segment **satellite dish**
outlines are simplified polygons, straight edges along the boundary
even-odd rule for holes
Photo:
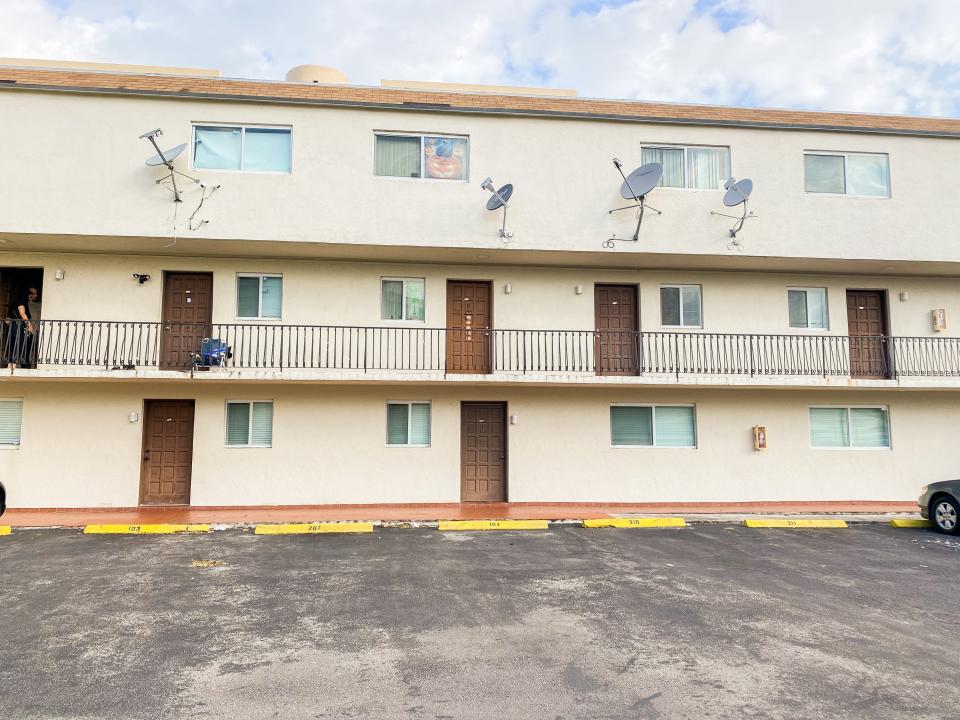
[[[513,184],[507,184],[496,190],[491,177],[487,177],[481,185],[481,188],[492,193],[492,197],[486,202],[486,210],[493,211],[503,207],[503,222],[500,231],[500,238],[506,242],[513,237],[513,233],[505,231],[506,215],[506,210],[508,206],[508,202],[512,196],[514,188]]]
[[[149,166],[170,165],[172,161],[181,155],[187,147],[187,143],[183,143],[175,147],[157,154],[147,159],[144,163]]]
[[[746,219],[757,216],[747,210],[747,201],[753,190],[753,181],[745,178],[738,181],[731,177],[724,183],[725,194],[721,202],[727,207],[736,207],[743,204],[742,213],[740,217],[712,211],[711,214],[730,218],[737,221],[729,231],[730,237],[734,239],[729,243],[728,248],[742,250],[742,245],[736,238],[737,234],[742,228]]]
[[[628,176],[623,173],[621,161],[617,158],[613,158],[613,163],[623,178],[620,194],[625,199],[632,199],[634,204],[609,210],[610,213],[626,209],[638,209],[638,221],[632,240],[637,243],[646,205],[645,196],[657,186],[663,174],[663,166],[659,163],[649,163],[641,166],[632,172]],[[603,246],[607,248],[614,248],[615,237],[604,242]],[[658,214],[663,214],[654,207],[649,208]]]

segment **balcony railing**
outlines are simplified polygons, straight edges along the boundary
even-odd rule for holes
[[[575,373],[609,375],[707,375],[822,377],[838,376],[881,378],[916,377],[960,377],[960,338],[930,337],[854,337],[830,335],[787,335],[559,330],[457,329],[413,327],[378,327],[245,324],[206,324],[45,320],[29,328],[19,321],[0,321],[0,361],[20,367],[90,366],[108,369],[158,369],[185,371],[212,369],[261,370],[423,371],[449,373]]]

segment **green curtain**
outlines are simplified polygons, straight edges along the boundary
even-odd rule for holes
[[[247,403],[228,403],[227,408],[227,445],[249,445],[249,423],[250,405]]]
[[[375,175],[380,176],[409,177],[420,177],[421,159],[421,141],[420,137],[377,135],[375,142]]]
[[[19,445],[21,438],[22,404],[22,400],[4,400],[0,402],[0,445]]]
[[[671,406],[656,406],[654,410],[655,428],[655,444],[659,447],[696,447],[696,442],[695,416],[693,407]]]
[[[653,439],[652,407],[610,406],[612,445],[626,445],[653,446]]]

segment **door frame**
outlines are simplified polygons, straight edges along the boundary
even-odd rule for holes
[[[158,398],[144,398],[142,403],[141,420],[143,427],[141,434],[141,444],[139,452],[140,473],[139,478],[138,507],[190,507],[192,499],[192,482],[194,462],[194,444],[196,436],[196,398]],[[155,402],[172,402],[176,401],[192,403],[194,421],[191,441],[190,486],[186,504],[145,504],[144,499],[146,464],[144,458],[149,430],[148,413],[149,404]]]
[[[451,283],[465,283],[484,284],[488,286],[488,306],[489,328],[486,357],[487,363],[485,369],[481,370],[465,371],[461,369],[456,370],[453,374],[492,374],[494,370],[495,333],[494,312],[494,288],[493,281],[489,279],[477,279],[447,278],[445,288],[444,322],[446,338],[445,349],[445,365],[449,365],[448,361],[452,356],[450,349],[451,338],[449,332],[452,329],[448,327],[449,307],[449,291]],[[448,366],[447,372],[451,372]]]
[[[847,337],[851,338],[849,323],[849,294],[854,293],[878,293],[881,297],[882,326],[881,345],[886,371],[883,376],[875,376],[874,379],[890,379],[896,376],[896,370],[894,366],[894,358],[889,340],[891,336],[890,319],[890,294],[886,288],[846,287],[844,297],[844,307],[846,311],[845,319],[847,323]],[[871,379],[869,375],[863,379]]]
[[[210,319],[209,324],[212,328],[213,321],[214,285],[214,271],[172,270],[165,270],[162,271],[162,284],[160,296],[160,329],[159,346],[158,369],[190,369],[190,367],[170,368],[164,368],[165,347],[164,336],[164,327],[167,323],[166,312],[166,293],[169,275],[180,275],[207,276],[210,280]]]
[[[595,353],[595,374],[600,376],[609,375],[637,376],[641,375],[642,361],[642,347],[639,341],[641,329],[641,310],[640,306],[641,298],[639,283],[621,282],[595,282],[593,295],[594,303],[594,330],[596,334]],[[600,287],[632,288],[634,295],[635,319],[635,327],[633,331],[637,333],[638,342],[635,351],[635,369],[631,372],[604,372],[600,338],[598,324],[598,309],[597,294]]]
[[[509,502],[509,462],[510,458],[509,445],[509,408],[508,401],[462,401],[460,402],[459,423],[459,444],[460,448],[459,495],[461,504],[470,504],[488,502]],[[498,405],[503,407],[503,426],[504,459],[503,464],[504,471],[503,484],[503,499],[492,501],[467,501],[463,499],[464,489],[465,452],[463,429],[463,408],[468,405]]]

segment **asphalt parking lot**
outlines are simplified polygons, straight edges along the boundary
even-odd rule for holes
[[[231,530],[200,536],[88,536],[65,530],[22,531],[0,539],[0,639],[0,717],[5,718],[729,718],[956,718],[960,713],[956,668],[960,665],[960,541],[926,532],[866,524],[843,530],[761,530],[714,524],[667,530],[555,528],[538,532],[441,533],[431,529],[386,529],[360,536],[259,536]]]

